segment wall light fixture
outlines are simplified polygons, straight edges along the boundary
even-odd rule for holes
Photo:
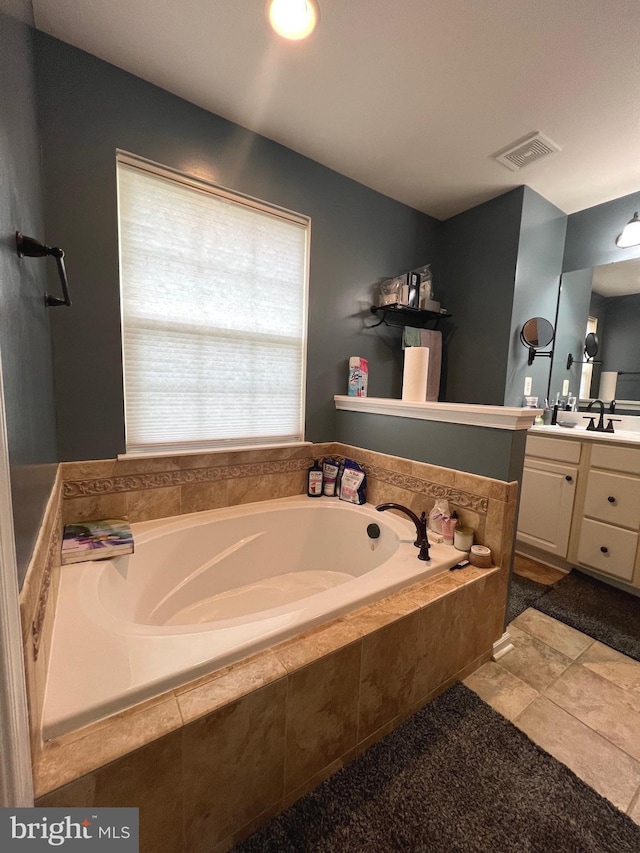
[[[616,245],[620,248],[628,248],[640,245],[640,219],[637,211],[635,212],[633,217],[627,224],[620,235],[616,238]]]

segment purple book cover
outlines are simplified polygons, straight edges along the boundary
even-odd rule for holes
[[[125,519],[108,519],[96,521],[85,521],[65,525],[62,544],[61,563],[65,564],[87,560],[105,559],[119,555],[131,554],[134,550],[133,538],[129,522]]]

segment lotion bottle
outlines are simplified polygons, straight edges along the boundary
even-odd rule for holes
[[[323,472],[322,468],[319,464],[316,458],[313,465],[308,469],[308,491],[307,493],[309,497],[321,497],[323,492]]]

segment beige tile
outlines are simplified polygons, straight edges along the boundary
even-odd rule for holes
[[[306,491],[306,475],[304,471],[271,474],[243,477],[228,480],[228,497],[229,505],[235,506],[256,501],[268,500],[300,494]]]
[[[181,467],[179,461],[181,457],[163,456],[156,457],[142,457],[138,459],[124,459],[116,460],[113,472],[114,477],[141,475],[175,471]]]
[[[283,794],[286,684],[281,679],[184,727],[183,732],[183,790],[185,805],[185,849],[192,853],[206,853],[280,801]]]
[[[358,741],[362,741],[388,722],[409,709],[413,702],[413,685],[416,671],[418,634],[420,612],[415,612],[363,638],[359,715],[358,720]]]
[[[423,583],[414,586],[407,589],[406,596],[421,607],[424,607],[441,598],[452,593],[461,586],[457,577],[458,571],[454,572],[447,572]]]
[[[176,698],[184,723],[190,722],[277,680],[286,677],[287,671],[275,654],[264,654],[252,661],[234,667],[220,675],[212,677],[195,687],[176,691]]]
[[[96,771],[93,807],[139,807],[140,829],[140,853],[156,853],[160,850],[167,853],[182,853],[185,849],[183,831],[183,792],[181,782],[181,732],[174,732]]]
[[[459,591],[435,601],[422,609],[419,615],[416,668],[413,692],[413,702],[417,702],[427,696],[441,684],[456,673],[458,669],[458,650],[460,633],[465,629],[460,603],[462,592]]]
[[[372,632],[382,628],[395,622],[399,619],[419,610],[420,606],[410,597],[404,594],[400,594],[380,601],[372,605],[359,609],[345,618],[345,622],[357,630],[361,636],[366,636]]]
[[[640,763],[571,715],[544,697],[538,697],[515,720],[516,725],[541,747],[568,767],[589,785],[623,811],[628,808],[640,784]]]
[[[640,696],[640,662],[629,657],[595,640],[578,659],[578,663],[603,678],[636,695]]]
[[[530,608],[519,615],[511,624],[572,659],[576,659],[594,642],[592,638],[537,610]]]
[[[465,678],[463,683],[497,711],[510,720],[514,720],[539,694],[534,689],[495,662],[489,661],[473,673]]]
[[[326,626],[322,626],[274,647],[273,651],[288,672],[293,672],[359,640],[362,634],[361,630],[349,620],[338,619]]]
[[[357,642],[331,654],[291,674],[288,680],[287,711],[285,794],[291,793],[356,746],[357,734],[358,693],[361,658],[361,643]]]
[[[563,673],[572,662],[570,658],[521,630],[512,623],[509,627],[509,633],[515,648],[500,658],[500,664],[505,668],[538,691],[542,691]]]
[[[481,576],[462,587],[460,605],[463,623],[459,636],[457,670],[462,669],[482,654],[491,649],[494,642],[502,636],[506,598],[501,570],[480,570],[470,567],[459,573],[463,576],[470,574],[470,570],[484,572]]]
[[[169,695],[166,699],[118,716],[90,728],[85,736],[80,737],[82,730],[69,737],[64,736],[46,743],[34,774],[34,783],[37,797],[113,761],[123,754],[137,749],[153,740],[181,727],[182,721],[175,697]]]
[[[216,481],[186,484],[181,486],[181,514],[190,513],[225,507],[229,505],[228,490],[229,480],[218,480]]]
[[[516,553],[514,556],[514,572],[520,575],[542,584],[552,585],[567,575],[565,573]]]
[[[325,767],[318,773],[306,781],[303,785],[291,792],[285,795],[282,806],[285,809],[289,808],[293,803],[314,789],[324,781],[337,772],[345,766],[356,757],[356,749],[351,749],[344,755]]]
[[[92,773],[75,780],[42,796],[35,801],[35,805],[42,808],[75,807],[90,807],[94,805],[96,784],[96,775]]]
[[[578,664],[573,664],[552,684],[545,690],[545,696],[636,759],[640,761],[640,698],[620,688]]]
[[[94,496],[87,496],[63,499],[63,524],[86,520],[98,520],[110,518],[118,518],[126,516],[125,493],[114,493]]]
[[[627,813],[632,820],[636,823],[640,825],[640,789],[639,789]]]
[[[126,492],[126,514],[131,522],[137,522],[180,515],[180,504],[181,490],[180,486],[165,487]]]
[[[108,459],[104,460],[91,460],[72,462],[65,462],[61,463],[61,473],[63,481],[73,481],[109,478],[113,475],[116,464],[116,459]]]

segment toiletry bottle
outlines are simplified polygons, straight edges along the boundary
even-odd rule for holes
[[[307,493],[309,497],[321,497],[323,490],[323,474],[322,467],[318,464],[318,460],[315,458],[313,466],[310,467],[308,471],[308,491]]]

